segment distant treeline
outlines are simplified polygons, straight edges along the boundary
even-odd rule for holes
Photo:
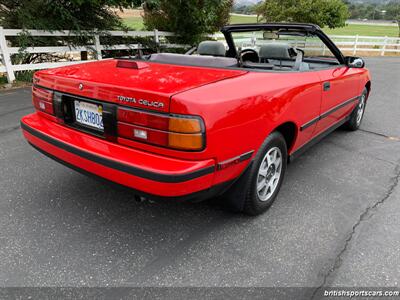
[[[380,20],[397,20],[399,14],[400,0],[393,0],[391,1],[382,1],[379,3],[356,3],[353,1],[344,1],[348,6],[350,19],[357,19]],[[233,7],[233,12],[243,14],[257,14],[257,4],[253,5],[237,5]]]
[[[370,3],[366,4],[348,4],[351,19],[386,20],[396,20],[398,17],[400,1],[392,1],[385,4]]]

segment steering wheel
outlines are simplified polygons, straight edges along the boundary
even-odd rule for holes
[[[241,61],[242,59],[243,63],[245,61],[249,61],[254,63],[258,63],[259,61],[259,56],[256,50],[252,49],[245,49],[240,52]]]

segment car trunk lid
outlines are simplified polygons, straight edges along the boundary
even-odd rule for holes
[[[80,64],[37,72],[34,81],[37,85],[49,88],[60,92],[117,104],[138,108],[163,112],[169,112],[170,100],[173,95],[201,86],[222,80],[239,76],[247,73],[247,71],[164,64],[149,62],[140,62],[136,65],[116,66],[120,60],[109,60]]]

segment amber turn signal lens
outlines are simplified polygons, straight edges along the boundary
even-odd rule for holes
[[[173,117],[169,118],[169,131],[173,132],[182,133],[200,133],[201,131],[201,127],[200,122],[198,119],[192,118],[178,118]]]
[[[202,150],[204,145],[203,144],[203,136],[201,133],[197,134],[187,134],[169,133],[168,137],[169,147],[177,149],[188,150]]]

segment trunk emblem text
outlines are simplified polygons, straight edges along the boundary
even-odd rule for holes
[[[125,103],[127,103],[138,104],[144,106],[158,108],[164,108],[164,103],[155,101],[151,101],[143,99],[138,99],[131,97],[121,96],[117,96],[118,101]]]

